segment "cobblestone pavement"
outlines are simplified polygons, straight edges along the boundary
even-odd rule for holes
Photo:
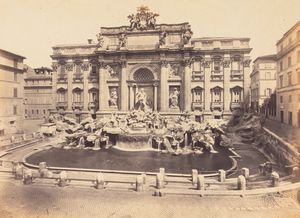
[[[238,217],[273,217],[279,218],[288,217],[300,217],[300,207],[292,198],[278,194],[252,197],[202,197],[169,195],[162,197],[156,197],[152,196],[152,192],[147,192],[139,193],[124,189],[98,190],[90,188],[80,188],[71,186],[62,188],[47,186],[36,184],[24,186],[20,181],[0,181],[0,218],[13,217],[107,217],[121,217],[125,218],[136,217]]]

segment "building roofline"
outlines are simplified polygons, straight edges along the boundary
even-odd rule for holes
[[[252,62],[254,63],[259,60],[271,60],[276,61],[277,57],[277,55],[276,54],[273,54],[269,55],[259,56]]]
[[[299,20],[296,24],[291,27],[288,31],[283,34],[282,38],[277,41],[276,46],[284,40],[282,39],[285,39],[287,35],[291,32],[296,28],[298,27],[299,24],[300,26],[300,22]]]
[[[17,57],[17,58],[26,59],[26,57],[13,53],[6,50],[0,49],[0,53],[1,52],[5,54],[11,55]]]
[[[202,37],[198,38],[192,38],[191,41],[195,41],[202,40],[200,41],[207,40],[205,41],[216,40],[222,40],[220,41],[225,40],[223,41],[230,40],[245,40],[250,41],[250,38],[246,37]]]

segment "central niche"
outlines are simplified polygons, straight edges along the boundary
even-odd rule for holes
[[[134,109],[141,109],[143,110],[147,108],[153,109],[154,93],[153,86],[154,76],[152,72],[149,69],[145,68],[141,68],[136,71],[133,75],[133,79],[135,83],[134,90],[134,96],[135,94],[134,101]]]

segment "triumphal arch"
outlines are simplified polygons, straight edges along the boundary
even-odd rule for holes
[[[101,27],[99,32],[96,36],[96,40],[89,39],[86,44],[74,44],[54,46],[52,56],[54,73],[53,78],[53,92],[55,108],[54,112],[82,118],[91,114],[97,118],[113,112],[123,114],[135,109],[158,111],[163,115],[169,116],[176,115],[189,111],[198,119],[205,117],[219,118],[229,116],[235,109],[244,107],[248,105],[249,95],[250,54],[249,38],[235,38],[215,37],[193,38],[193,32],[188,22],[177,24],[158,24],[157,19],[159,15],[150,11],[147,7],[143,6],[138,8],[137,12],[128,16],[129,21],[128,25],[116,27]]]

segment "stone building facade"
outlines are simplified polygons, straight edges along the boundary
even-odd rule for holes
[[[277,67],[278,71],[277,75],[277,120],[283,123],[285,123],[296,127],[300,127],[300,21],[299,21],[290,29],[289,29],[277,43]]]
[[[24,115],[25,119],[36,119],[47,118],[50,112],[53,108],[52,81],[52,69],[46,67],[42,67],[33,69],[27,66],[24,81],[25,81],[24,88]]]
[[[277,64],[276,63],[276,56],[274,53],[273,55],[269,55],[257,57],[253,62],[253,67],[252,72],[250,76],[251,80],[251,86],[250,84],[251,90],[251,107],[255,112],[260,113],[262,108],[262,106],[267,99],[269,99],[272,93],[275,92],[276,86],[276,74],[277,72],[276,68]]]
[[[218,118],[231,116],[232,110],[249,105],[250,73],[250,55],[249,38],[192,38],[192,31],[189,23],[173,24],[156,24],[157,14],[150,12],[147,7],[141,7],[136,14],[128,16],[130,20],[129,26],[111,27],[101,27],[96,44],[89,40],[87,44],[77,45],[66,45],[54,46],[52,55],[53,65],[53,94],[58,97],[55,100],[56,112],[73,116],[80,118],[90,114],[96,117],[114,112],[119,113],[125,113],[134,109],[147,108],[167,116],[177,115],[186,111],[192,112],[198,120],[205,118]]]
[[[23,110],[23,87],[24,83],[23,76],[23,61],[25,57],[15,54],[11,52],[0,49],[0,112],[0,136],[4,135],[17,133],[22,132]]]

